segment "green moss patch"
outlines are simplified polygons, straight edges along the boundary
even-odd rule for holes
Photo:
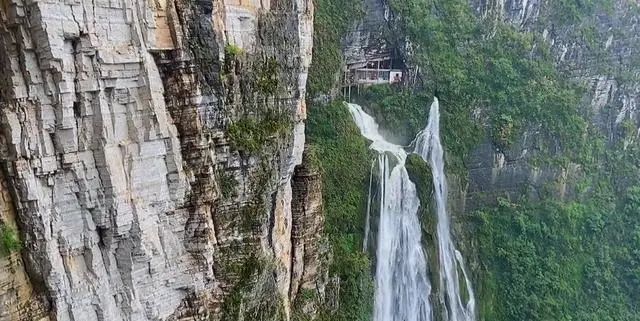
[[[242,118],[234,122],[229,126],[228,131],[229,138],[234,147],[238,149],[252,154],[257,152],[263,148],[265,144],[282,135],[290,132],[292,123],[289,117],[283,113],[267,112],[264,116],[259,119],[248,117]]]
[[[363,16],[363,0],[317,0],[314,24],[314,36],[313,59],[309,72],[308,89],[308,95],[312,98],[320,94],[329,92],[335,86],[338,79],[340,68],[343,62],[341,50],[341,39],[357,19]]]
[[[2,225],[0,228],[0,256],[6,256],[14,252],[18,251],[22,248],[22,244],[20,240],[16,229],[8,225]]]

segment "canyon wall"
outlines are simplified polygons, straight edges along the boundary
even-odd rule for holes
[[[562,16],[558,2],[539,0],[472,1],[472,7],[486,20],[498,19],[512,24],[521,29],[537,32],[548,46],[558,69],[586,89],[580,108],[595,130],[606,138],[606,145],[611,148],[619,148],[616,144],[624,141],[623,146],[628,146],[638,139],[638,134],[625,135],[626,129],[640,127],[637,111],[640,101],[640,18],[637,5],[633,1],[621,0],[592,2],[603,6],[593,8],[591,13],[583,13],[581,17]],[[469,159],[470,179],[467,198],[468,210],[472,211],[497,195],[517,196],[525,190],[535,198],[552,182],[558,198],[570,198],[572,194],[572,184],[581,174],[581,168],[576,164],[571,164],[562,169],[551,166],[532,166],[529,161],[540,150],[540,138],[543,134],[536,128],[529,128],[510,148],[500,149],[487,141],[477,148]]]
[[[260,1],[231,0],[195,1],[43,1],[3,0],[0,4],[0,156],[5,181],[2,185],[2,223],[18,227],[22,250],[0,260],[0,320],[212,320],[252,319],[251,313],[271,313],[273,319],[288,319],[299,274],[308,275],[297,259],[299,239],[291,201],[300,197],[291,185],[295,167],[301,163],[304,148],[305,88],[312,47],[313,5],[310,0]]]

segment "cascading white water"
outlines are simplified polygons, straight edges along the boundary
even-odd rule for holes
[[[447,212],[447,183],[444,168],[443,150],[440,138],[439,103],[436,97],[431,107],[427,127],[417,135],[415,142],[415,152],[431,165],[432,171],[437,217],[437,234],[440,269],[439,274],[441,289],[440,293],[441,299],[446,305],[445,320],[452,321],[474,321],[476,311],[474,294],[461,253],[457,250],[453,242],[451,234],[450,219]],[[468,298],[465,303],[460,292],[459,271],[462,271]]]
[[[429,299],[431,285],[427,276],[426,254],[421,247],[421,235],[420,224],[417,214],[420,205],[415,186],[409,179],[405,166],[407,153],[403,147],[389,142],[379,133],[378,126],[374,119],[363,111],[359,105],[348,104],[349,109],[363,136],[372,141],[370,148],[378,152],[380,204],[380,217],[377,249],[376,288],[374,321],[430,321],[432,317]],[[447,183],[444,168],[444,155],[440,137],[439,101],[436,97],[430,108],[428,125],[416,136],[414,152],[422,157],[431,166],[436,204],[440,291],[439,296],[445,307],[443,317],[445,321],[475,321],[476,308],[474,294],[461,253],[456,248],[452,239],[450,221],[447,211]],[[369,228],[369,214],[371,198],[371,176],[367,209],[367,236]],[[460,271],[464,279],[467,300],[461,295]]]
[[[426,254],[421,247],[421,229],[417,213],[420,205],[415,185],[410,181],[405,165],[407,154],[403,147],[386,141],[378,131],[378,126],[373,118],[364,112],[360,106],[349,103],[348,108],[363,136],[372,141],[370,148],[379,152],[378,161],[380,197],[380,216],[377,249],[376,284],[374,321],[432,321],[432,314],[429,299],[431,287],[427,274]]]

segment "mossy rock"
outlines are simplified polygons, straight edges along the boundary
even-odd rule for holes
[[[259,117],[252,117],[246,116],[232,123],[227,130],[232,145],[237,149],[251,154],[255,154],[262,149],[271,141],[278,137],[291,132],[292,128],[292,122],[288,114],[271,111],[269,111]]]
[[[410,154],[407,159],[405,165],[411,181],[415,184],[420,202],[419,217],[421,222],[423,234],[422,240],[424,248],[428,254],[429,275],[431,280],[432,288],[432,293],[438,293],[440,286],[438,272],[440,268],[438,256],[439,256],[437,244],[437,218],[434,209],[433,187],[432,172],[430,167],[418,154]],[[433,313],[437,320],[442,314],[441,312],[444,306],[435,296],[432,300],[434,310],[439,312]]]
[[[22,244],[19,238],[17,230],[13,227],[8,225],[2,225],[0,228],[0,256],[6,256],[18,251],[22,248]]]
[[[282,321],[286,320],[283,302],[277,293],[277,286],[275,278],[274,264],[265,259],[261,259],[251,256],[240,267],[240,279],[225,300],[222,309],[222,314],[223,320],[249,320],[272,321]]]
[[[219,182],[220,189],[223,199],[230,199],[236,196],[237,192],[236,190],[238,183],[235,177],[232,173],[228,172],[223,169],[218,169],[216,176]]]
[[[278,61],[274,58],[268,58],[262,65],[258,67],[258,71],[256,81],[256,86],[259,92],[265,95],[274,95],[277,91],[279,85],[279,81],[278,76],[280,68]]]

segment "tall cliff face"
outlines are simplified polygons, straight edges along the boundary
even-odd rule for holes
[[[589,135],[596,133],[605,137],[607,146],[616,149],[616,144],[624,141],[624,146],[628,146],[638,139],[636,134],[626,135],[625,131],[636,131],[640,125],[637,110],[640,100],[640,42],[638,38],[640,25],[637,6],[627,0],[613,1],[595,1],[592,8],[583,8],[586,12],[575,13],[573,17],[559,2],[532,0],[514,0],[510,1],[472,1],[473,6],[486,20],[499,19],[515,25],[520,29],[533,31],[543,36],[542,40],[549,48],[558,69],[586,89],[581,105],[582,112],[589,119],[594,130]],[[527,186],[534,196],[542,191],[549,182],[555,182],[555,190],[560,198],[572,197],[571,182],[581,175],[581,167],[575,163],[562,169],[549,167],[543,168],[531,166],[529,161],[539,147],[540,133],[533,129],[525,132],[515,144],[506,149],[496,149],[489,141],[481,145],[470,158],[470,179],[468,203],[470,210],[474,210],[488,198],[498,195],[517,195],[521,193],[523,186]]]
[[[295,166],[301,163],[304,143],[305,95],[306,74],[311,60],[313,5],[309,0],[265,1],[37,1],[5,0],[0,6],[0,154],[7,184],[2,184],[2,195],[11,195],[23,244],[22,257],[27,274],[22,270],[19,255],[12,255],[11,277],[20,280],[0,288],[1,320],[31,320],[46,316],[54,320],[79,320],[236,319],[238,313],[262,310],[263,304],[273,304],[274,317],[288,318],[292,272],[300,267],[292,259],[296,242],[291,202],[296,196],[290,184]]]
[[[464,205],[456,210],[459,224],[457,234],[465,246],[479,285],[480,299],[485,301],[481,315],[484,320],[507,320],[520,319],[539,320],[561,316],[580,319],[602,319],[609,315],[616,319],[632,319],[638,312],[637,289],[626,284],[637,284],[633,271],[637,270],[637,260],[623,255],[635,244],[626,239],[638,225],[634,214],[625,210],[636,207],[631,196],[638,185],[637,177],[638,130],[640,126],[637,110],[640,96],[640,53],[638,4],[634,1],[616,0],[584,2],[562,1],[471,1],[488,26],[497,18],[537,35],[535,42],[548,47],[556,68],[571,82],[580,85],[583,94],[578,108],[586,127],[579,134],[586,142],[578,155],[568,153],[562,137],[554,137],[534,126],[526,129],[513,145],[503,148],[486,141],[474,150],[468,161],[469,169],[468,186],[461,186],[455,196]],[[536,282],[562,274],[563,281],[575,278],[581,281],[569,281],[563,291],[536,289]],[[540,162],[544,148],[555,157],[562,158],[560,162]],[[556,303],[557,310],[544,311],[534,305],[542,301]],[[523,239],[533,244],[531,252],[517,250]],[[602,218],[603,229],[588,228],[598,217]],[[613,276],[604,288],[599,288],[604,274]],[[571,245],[572,251],[561,252],[570,239],[579,240]],[[526,263],[533,262],[531,271],[518,272]],[[554,288],[553,282],[542,281],[544,289]],[[568,10],[567,5],[578,3],[577,11]],[[558,271],[546,266],[559,265]]]
[[[385,0],[364,0],[362,4],[365,9],[363,17],[357,21],[354,21],[349,31],[342,39],[342,52],[344,60],[347,64],[366,62],[368,60],[391,54],[391,50],[385,38],[388,29],[387,25],[390,13],[388,6]]]
[[[296,167],[292,185],[294,196],[292,200],[292,210],[294,214],[292,218],[292,275],[290,287],[290,294],[296,304],[297,311],[311,318],[315,317],[320,309],[324,306],[326,285],[328,276],[326,257],[326,243],[322,240],[325,221],[322,187],[322,179],[316,164],[309,160],[309,153],[305,153],[302,165]],[[309,293],[315,294],[310,296]]]

